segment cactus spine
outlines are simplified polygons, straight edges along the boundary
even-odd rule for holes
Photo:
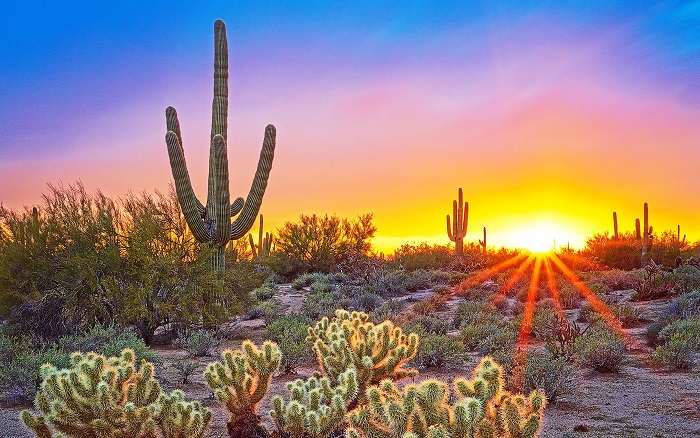
[[[459,257],[463,257],[463,240],[467,232],[468,218],[468,202],[463,203],[463,195],[462,188],[458,188],[458,200],[453,200],[453,224],[451,224],[450,214],[446,216],[447,228],[447,232],[449,237],[452,242],[455,242],[455,254]]]
[[[479,240],[479,243],[481,246],[484,254],[485,256],[487,251],[486,246],[486,235],[487,235],[486,231],[486,227],[483,227],[483,240]]]
[[[228,409],[231,415],[227,427],[230,438],[245,438],[265,435],[259,423],[257,412],[258,404],[267,392],[273,373],[278,369],[281,359],[281,355],[277,344],[267,341],[263,343],[262,348],[258,348],[249,340],[245,340],[240,349],[233,351],[228,349],[222,352],[223,363],[217,361],[209,364],[204,373],[204,377],[207,384],[214,393],[217,400]]]
[[[73,353],[71,358],[72,368],[59,370],[48,363],[41,368],[42,385],[34,404],[41,414],[37,415],[25,409],[21,414],[22,422],[40,438],[64,436],[69,437],[115,437],[154,438],[158,436],[165,438],[198,438],[203,436],[211,416],[210,411],[196,402],[185,402],[183,393],[177,389],[169,395],[163,393],[160,385],[154,377],[154,369],[151,363],[143,361],[137,373],[135,366],[135,354],[131,349],[124,349],[119,357],[108,358],[94,353]],[[60,432],[52,435],[52,428]]]
[[[636,218],[635,228],[636,238],[641,251],[641,267],[645,267],[650,261],[650,253],[653,243],[653,239],[652,235],[653,231],[653,227],[649,226],[648,213],[648,203],[644,203],[644,209],[643,224],[644,228],[640,231],[640,220]]]
[[[166,140],[177,196],[186,221],[195,238],[200,242],[213,246],[212,265],[215,270],[222,272],[225,268],[225,248],[229,240],[237,240],[244,236],[252,226],[261,206],[274,155],[276,130],[272,124],[266,127],[263,145],[255,176],[246,200],[240,197],[230,204],[227,147],[228,81],[228,50],[225,25],[222,20],[217,20],[214,25],[215,38],[214,93],[210,142],[208,189],[206,205],[199,201],[194,193],[186,165],[180,126],[176,111],[172,106],[166,109],[166,121],[167,129]],[[231,222],[231,217],[238,215],[237,219]]]
[[[274,236],[270,233],[268,231],[263,239],[263,216],[264,215],[260,214],[259,219],[259,229],[258,244],[256,248],[252,234],[248,234],[253,259],[261,261],[269,256],[272,247]]]
[[[614,234],[614,239],[617,240],[619,239],[618,228],[617,212],[613,212],[613,216]]]

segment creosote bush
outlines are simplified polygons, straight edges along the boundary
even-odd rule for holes
[[[700,352],[700,318],[694,318],[690,319],[682,319],[674,321],[665,326],[659,333],[658,337],[662,344],[657,346],[652,356],[654,363],[660,366],[664,366],[679,369],[688,369],[693,367],[694,363],[693,359],[694,355]]]
[[[216,348],[218,348],[221,342],[212,331],[203,329],[197,329],[193,330],[183,330],[180,334],[173,342],[173,346],[186,350],[190,356],[201,357],[210,356]]]
[[[285,372],[293,372],[300,366],[309,362],[312,356],[310,346],[306,343],[306,338],[311,321],[310,319],[302,314],[291,314],[287,315],[282,315],[268,321],[263,336],[264,339],[273,341],[278,345],[281,355],[281,369]]]
[[[593,327],[591,327],[585,335],[578,338],[575,343],[576,358],[584,365],[594,369],[600,372],[620,372],[624,361],[624,355],[626,348],[624,343],[614,331],[601,324],[597,324]]]

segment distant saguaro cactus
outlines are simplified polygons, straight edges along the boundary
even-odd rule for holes
[[[462,188],[459,188],[458,193],[458,200],[453,200],[453,224],[451,224],[450,215],[446,215],[447,229],[448,235],[451,241],[455,242],[455,254],[460,257],[463,256],[463,240],[467,232],[468,218],[468,202],[463,202],[463,197]]]
[[[208,185],[206,206],[199,201],[194,193],[186,165],[180,126],[176,111],[172,106],[166,109],[166,120],[167,128],[166,141],[177,195],[185,219],[195,238],[200,242],[210,244],[215,250],[212,256],[212,265],[215,270],[222,272],[225,268],[225,256],[224,249],[229,240],[237,240],[244,236],[252,226],[261,206],[273,160],[275,145],[276,131],[273,125],[266,126],[262,149],[254,179],[246,200],[240,197],[230,204],[227,147],[228,81],[228,50],[225,24],[220,19],[214,23],[215,43],[214,82],[214,97],[212,107],[212,124],[211,128]],[[230,217],[240,214],[232,223]]]
[[[650,253],[653,243],[652,237],[653,227],[649,226],[648,215],[648,203],[644,203],[643,230],[640,229],[640,219],[636,219],[635,229],[636,239],[641,251],[641,268],[645,267],[650,262]]]
[[[613,212],[613,216],[614,234],[614,239],[617,240],[618,240],[619,236],[618,232],[618,228],[617,213],[615,212]]]
[[[259,221],[259,230],[258,243],[256,247],[252,234],[248,234],[253,259],[262,260],[269,256],[271,250],[274,237],[273,237],[272,233],[267,232],[263,239],[263,216],[264,215],[260,214]]]
[[[479,243],[482,247],[483,252],[485,255],[487,250],[486,247],[486,227],[483,227],[483,241],[479,239]]]

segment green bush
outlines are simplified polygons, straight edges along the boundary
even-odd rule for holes
[[[624,342],[611,330],[601,325],[598,325],[588,330],[585,335],[578,338],[575,343],[575,349],[577,358],[582,365],[592,368],[600,372],[620,372],[624,361],[625,346]]]
[[[492,336],[496,336],[496,333],[503,330],[513,331],[509,324],[505,322],[502,315],[493,313],[484,313],[482,314],[475,314],[473,318],[462,320],[460,327],[460,332],[459,339],[464,344],[468,351],[476,351],[484,340]]]
[[[671,302],[664,316],[666,319],[689,318],[700,316],[700,290],[696,290],[691,292],[685,293],[679,296]]]
[[[664,327],[659,333],[658,337],[662,344],[657,347],[652,356],[652,360],[659,365],[680,369],[687,369],[692,368],[694,364],[693,359],[694,355],[700,351],[700,319],[684,319],[674,321]]]
[[[700,269],[696,266],[684,265],[675,269],[674,272],[667,276],[667,281],[672,283],[675,291],[681,293],[686,293],[700,289]]]
[[[323,281],[314,281],[310,286],[311,290],[313,294],[328,294],[328,293],[332,292],[333,288],[330,283]]]
[[[459,368],[463,367],[467,361],[466,351],[464,346],[457,338],[447,335],[416,331],[420,339],[417,353],[410,363],[419,368],[432,367]]]
[[[404,301],[388,300],[383,304],[379,307],[369,313],[370,319],[373,323],[378,324],[385,320],[390,320],[400,313],[404,305]]]
[[[40,369],[43,364],[50,363],[60,367],[66,367],[70,365],[70,354],[55,347],[37,350],[33,350],[20,341],[15,345],[16,349],[14,355],[0,367],[0,400],[3,404],[12,405],[25,404],[31,402],[34,398],[40,385]]]
[[[406,325],[405,330],[407,332],[425,333],[429,334],[446,335],[450,328],[450,322],[438,317],[432,316],[420,316]]]
[[[315,282],[330,282],[329,275],[317,272],[312,273],[305,273],[299,276],[292,281],[291,285],[294,289],[299,290],[309,286]]]
[[[308,329],[311,324],[311,320],[303,314],[289,314],[277,318],[268,323],[263,334],[264,339],[276,342],[280,350],[282,356],[281,361],[281,367],[286,372],[294,372],[299,366],[309,362],[312,357],[310,349],[306,341],[306,337],[308,333]]]
[[[180,378],[180,382],[184,384],[189,382],[189,378],[196,370],[198,366],[198,363],[184,360],[178,360],[172,365],[177,371]]]
[[[276,285],[272,283],[264,283],[263,285],[253,290],[252,294],[255,299],[259,301],[263,301],[271,299],[274,295],[276,291]]]
[[[576,367],[568,363],[565,357],[560,357],[556,358],[548,353],[536,353],[527,355],[523,372],[523,386],[519,390],[524,393],[528,393],[533,390],[538,389],[543,390],[549,402],[556,402],[560,397],[573,394],[578,386],[578,375]]]
[[[201,357],[209,356],[213,353],[215,349],[221,345],[221,341],[215,336],[214,332],[203,329],[197,329],[195,330],[183,330],[173,342],[173,346],[187,351],[190,356]]]
[[[378,308],[383,304],[385,300],[379,295],[363,288],[358,293],[353,302],[355,309],[361,311],[368,313]]]

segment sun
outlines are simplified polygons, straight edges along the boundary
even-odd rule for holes
[[[544,222],[536,222],[530,223],[526,226],[504,233],[503,239],[507,241],[507,245],[511,247],[525,249],[535,253],[545,253],[554,250],[561,245],[566,246],[571,237],[572,233],[561,225],[550,221]]]

